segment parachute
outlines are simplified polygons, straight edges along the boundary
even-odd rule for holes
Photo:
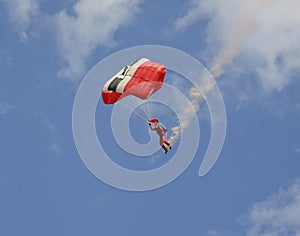
[[[105,104],[113,104],[119,100],[129,95],[133,95],[142,99],[146,99],[161,88],[163,83],[166,71],[166,67],[164,65],[154,62],[153,62],[146,58],[140,58],[140,59],[128,65],[123,68],[104,84],[102,92],[102,99]]]

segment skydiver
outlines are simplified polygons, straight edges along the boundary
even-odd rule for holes
[[[149,127],[152,131],[156,131],[160,138],[160,145],[164,150],[165,153],[172,149],[171,143],[169,141],[168,142],[165,134],[167,131],[167,130],[163,125],[159,124],[159,123],[158,119],[152,119],[148,121]]]

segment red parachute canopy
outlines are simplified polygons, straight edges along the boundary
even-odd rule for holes
[[[153,62],[146,58],[142,58],[127,66],[126,66],[105,83],[102,92],[102,99],[105,104],[112,104],[116,102],[124,97],[129,95],[133,95],[142,99],[146,99],[162,87],[162,86],[166,71],[166,67],[161,64]]]

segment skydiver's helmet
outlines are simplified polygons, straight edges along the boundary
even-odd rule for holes
[[[156,118],[152,119],[147,122],[153,124],[158,124],[159,122],[160,121]]]
[[[151,125],[153,124],[156,128],[159,124],[159,120],[156,118],[150,120],[149,119],[148,124]]]

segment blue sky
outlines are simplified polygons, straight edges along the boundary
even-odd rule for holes
[[[200,0],[178,1],[120,0],[64,0],[60,1],[40,0],[0,0],[0,25],[2,33],[0,40],[0,235],[11,235],[198,235],[209,236],[300,235],[300,148],[299,137],[300,129],[299,60],[300,18],[298,12],[300,4],[297,0],[242,1]],[[80,158],[73,139],[72,126],[72,110],[76,92],[85,75],[100,61],[111,54],[127,48],[147,44],[163,45],[183,50],[203,63],[213,74],[224,99],[227,117],[227,130],[225,142],[217,163],[207,175],[199,177],[197,173],[209,141],[210,129],[206,105],[198,113],[201,130],[201,138],[197,155],[183,174],[166,186],[146,192],[131,192],[114,188],[102,182],[89,171]],[[96,112],[98,136],[114,161],[129,168],[149,169],[165,164],[172,154],[167,157],[159,152],[154,157],[140,161],[126,153],[118,146],[105,122],[109,122],[112,108],[101,104],[101,99]],[[133,116],[130,125],[133,137],[141,143],[148,139],[147,125]],[[167,126],[172,113],[166,109],[163,123]],[[172,73],[168,72],[166,78],[172,78]],[[102,78],[103,82],[110,78]],[[178,149],[175,145],[173,153]]]

